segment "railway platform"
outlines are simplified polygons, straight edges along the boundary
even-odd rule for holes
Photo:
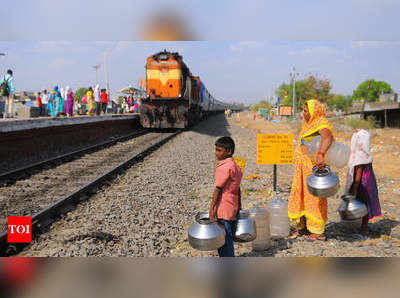
[[[25,164],[39,161],[46,158],[98,143],[116,137],[125,135],[133,132],[140,128],[139,116],[135,114],[127,115],[81,116],[70,118],[55,118],[13,119],[0,119],[0,172],[7,171]]]
[[[60,117],[56,118],[50,117],[46,117],[26,119],[18,119],[12,118],[4,119],[0,119],[0,134],[27,130],[38,129],[54,127],[58,127],[76,125],[88,124],[92,123],[111,122],[116,122],[130,120],[135,120],[139,118],[138,114],[110,114],[112,115],[92,116],[87,116],[85,115],[68,118],[66,117]]]

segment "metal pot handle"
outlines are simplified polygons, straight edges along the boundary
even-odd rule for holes
[[[351,194],[345,194],[341,196],[341,199],[345,201],[349,201],[357,198],[353,195]]]
[[[330,170],[329,166],[325,165],[322,169],[318,169],[315,165],[312,169],[313,174],[316,176],[326,176],[330,174],[331,170]]]
[[[200,223],[200,220],[202,219],[206,219],[210,222],[208,223],[212,223],[216,222],[216,219],[210,220],[208,216],[208,212],[201,212],[197,213],[197,214],[195,218],[196,222]]]

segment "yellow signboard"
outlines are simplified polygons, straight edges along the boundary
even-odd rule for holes
[[[294,134],[257,134],[257,164],[262,165],[285,165],[293,163],[294,143]]]
[[[244,172],[245,167],[246,159],[235,157],[237,156],[233,156],[233,158],[236,164],[241,168],[242,172]]]

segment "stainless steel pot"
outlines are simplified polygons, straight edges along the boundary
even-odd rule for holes
[[[339,208],[338,209],[339,214],[342,220],[347,221],[352,221],[357,220],[367,215],[368,214],[368,210],[366,205],[362,202],[358,200],[352,195],[347,194],[340,197],[343,201]]]
[[[195,222],[188,228],[188,234],[189,244],[195,249],[203,251],[209,251],[216,250],[225,244],[225,237],[226,233],[224,228],[214,220],[209,220],[209,212],[200,212],[196,215]]]
[[[244,210],[240,210],[238,216],[236,226],[236,230],[233,239],[236,242],[250,242],[254,240],[257,236],[255,224],[253,219],[249,218],[249,216],[248,211]]]
[[[308,176],[306,180],[308,189],[311,194],[317,197],[321,198],[325,198],[330,197],[334,195],[338,192],[340,186],[339,179],[336,174],[332,172],[328,166],[326,166],[320,170],[317,167],[313,167],[312,174]]]

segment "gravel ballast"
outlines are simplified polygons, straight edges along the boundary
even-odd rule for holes
[[[10,185],[4,185],[0,187],[0,230],[6,230],[6,220],[7,216],[25,216],[32,215],[42,210],[52,203],[71,193],[115,166],[131,157],[135,152],[139,152],[152,144],[156,143],[165,136],[157,133],[149,133],[126,141],[117,143],[108,147],[100,149],[98,151],[87,153],[80,157],[71,161],[67,162],[58,161],[51,165],[40,171],[31,171],[31,175],[27,178],[21,179]]]

